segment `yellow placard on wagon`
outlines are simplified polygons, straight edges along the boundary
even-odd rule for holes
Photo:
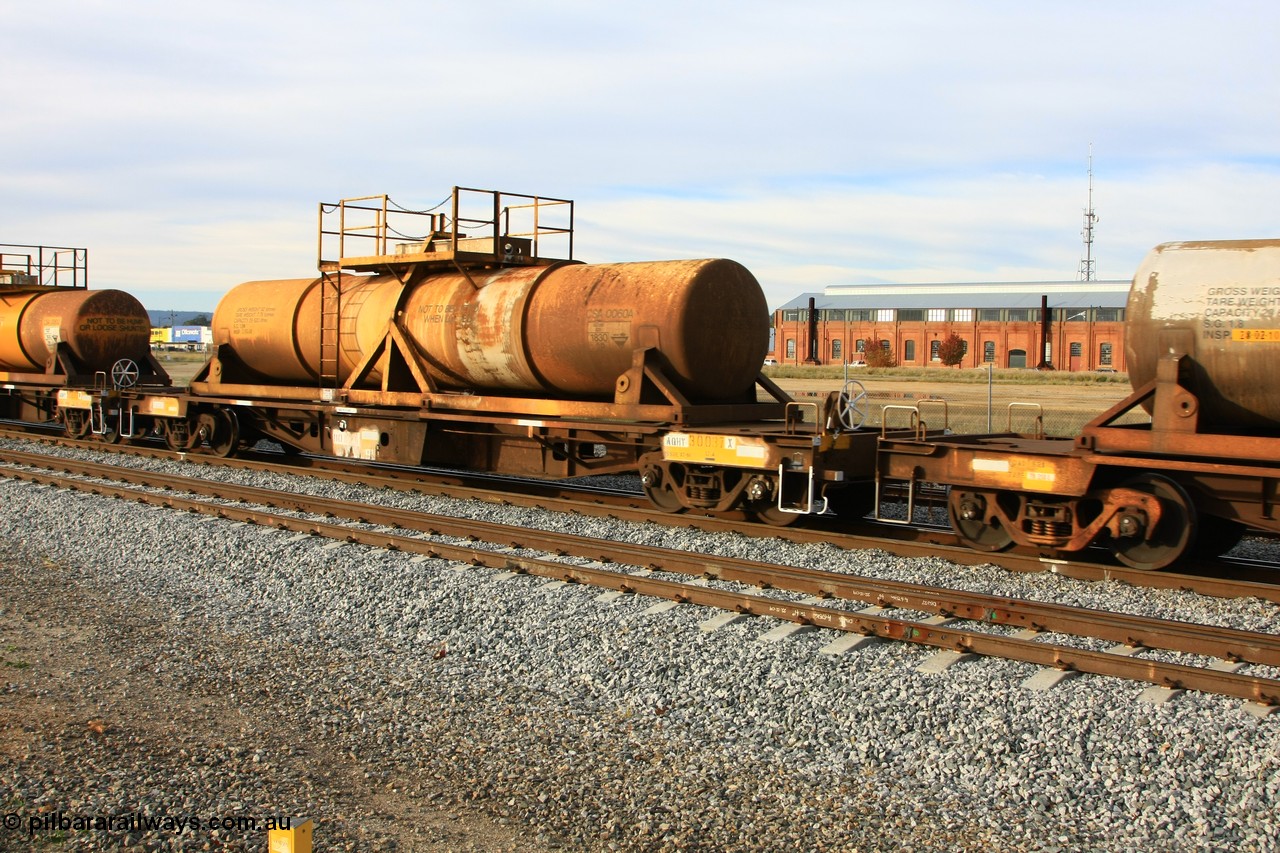
[[[69,389],[62,389],[57,392],[57,400],[59,408],[70,409],[90,409],[92,406],[92,398],[90,394],[84,391]]]
[[[1240,342],[1280,342],[1280,329],[1232,329],[1232,340]]]
[[[763,439],[743,436],[691,433],[671,433],[663,437],[663,455],[665,460],[745,467],[766,467],[767,449]]]

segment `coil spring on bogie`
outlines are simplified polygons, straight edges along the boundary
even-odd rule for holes
[[[1030,538],[1036,541],[1050,544],[1071,538],[1072,533],[1072,526],[1070,522],[1055,521],[1042,518],[1037,519],[1033,518],[1028,521],[1029,526],[1028,533]]]
[[[714,502],[720,498],[721,491],[718,487],[710,485],[704,485],[700,486],[692,485],[688,485],[686,489],[688,496],[693,500]]]

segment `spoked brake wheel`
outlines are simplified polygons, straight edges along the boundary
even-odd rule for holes
[[[839,394],[837,402],[837,417],[842,427],[848,430],[857,430],[868,419],[868,408],[867,393],[864,385],[858,380],[848,380]]]

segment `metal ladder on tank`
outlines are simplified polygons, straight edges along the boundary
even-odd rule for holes
[[[333,205],[319,204],[318,265],[321,276],[319,383],[322,400],[332,400],[340,386],[341,359],[345,334],[349,351],[358,351],[354,328],[343,330],[343,268],[349,242],[372,241],[373,247],[369,254],[384,257],[387,253],[389,211],[390,199],[385,194],[344,199]],[[325,260],[326,237],[332,242],[336,239],[336,254],[332,260]],[[338,220],[336,230],[326,229],[325,215],[336,213]],[[348,211],[354,214],[349,222]]]
[[[321,283],[319,375],[318,379],[322,399],[331,400],[335,391],[339,386],[339,372],[341,348],[342,280],[341,270],[329,270],[321,267]]]
[[[318,264],[321,292],[318,379],[322,400],[333,400],[340,385],[340,374],[343,331],[342,327],[343,295],[343,260],[347,255],[347,241],[353,238],[373,239],[375,247],[372,254],[381,255],[386,253],[388,196],[380,195],[341,200],[337,205],[319,204]],[[350,203],[376,200],[377,206],[356,206],[357,210],[373,214],[372,223],[363,220],[355,224],[348,222],[347,211]],[[336,260],[325,260],[326,236],[337,241]],[[338,218],[337,230],[325,230],[325,214],[335,212]]]

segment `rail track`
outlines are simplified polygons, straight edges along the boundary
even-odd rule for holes
[[[638,545],[260,488],[6,450],[0,472],[8,477],[287,530],[568,583],[586,584],[623,594],[638,594],[841,631],[853,636],[900,640],[960,653],[1008,658],[1062,671],[1115,676],[1176,690],[1189,689],[1243,698],[1267,709],[1280,704],[1280,680],[1239,670],[1250,665],[1280,667],[1280,635],[1106,612],[934,587]],[[1060,634],[1121,644],[1109,650],[1085,648],[1045,639]],[[1206,665],[1138,656],[1149,649],[1208,660]],[[586,565],[566,564],[566,559],[591,561]],[[524,556],[529,549],[544,556]]]
[[[1256,597],[1280,604],[1280,565],[1254,560],[1217,559],[1187,566],[1181,571],[1144,571],[1116,564],[1104,551],[1096,552],[1097,561],[1069,560],[1050,553],[976,552],[961,543],[949,529],[935,524],[889,524],[863,520],[816,519],[812,525],[784,528],[765,525],[739,514],[714,516],[694,513],[670,514],[657,512],[641,493],[570,482],[540,481],[346,461],[329,458],[251,451],[232,458],[180,453],[145,444],[106,445],[101,442],[73,440],[0,427],[0,436],[151,458],[182,459],[201,465],[261,470],[286,475],[304,474],[360,485],[514,505],[531,506],[636,522],[652,522],[713,532],[731,532],[755,538],[774,537],[801,544],[824,543],[850,550],[876,548],[904,557],[940,557],[961,565],[992,564],[1013,572],[1047,572],[1079,580],[1124,582],[1139,587],[1190,591],[1204,595],[1227,598]]]

